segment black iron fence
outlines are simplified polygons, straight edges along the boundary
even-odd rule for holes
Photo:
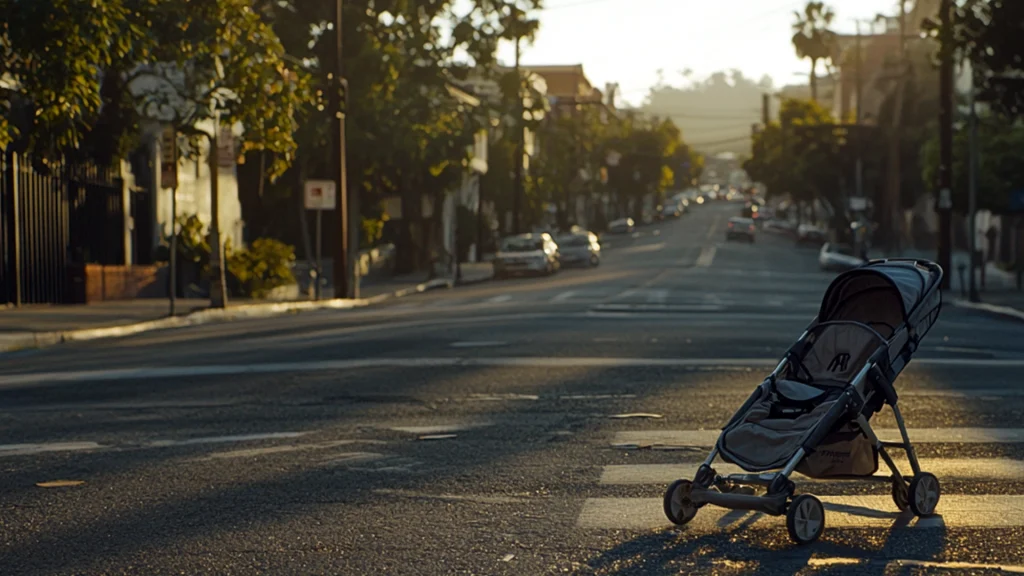
[[[92,166],[52,165],[45,173],[35,170],[27,158],[9,152],[0,155],[0,283],[0,303],[64,303],[69,301],[69,270],[72,264],[96,263],[112,265],[125,264],[125,224],[122,181],[116,171]]]

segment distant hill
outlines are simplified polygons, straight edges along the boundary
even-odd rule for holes
[[[737,69],[729,72],[718,72],[703,80],[696,80],[687,72],[683,73],[684,85],[678,87],[660,83],[652,88],[640,110],[648,114],[671,117],[682,130],[685,141],[699,151],[708,155],[729,152],[742,156],[750,156],[750,137],[752,125],[761,121],[762,94],[776,91],[771,78],[766,76],[758,81],[744,77]],[[777,101],[772,99],[773,115],[776,111]]]

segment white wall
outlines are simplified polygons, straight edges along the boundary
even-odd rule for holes
[[[196,214],[207,227],[211,220],[211,192],[210,171],[208,163],[208,143],[204,142],[201,146],[201,156],[196,160],[185,158],[179,160],[178,170],[177,213],[179,219],[184,216]],[[243,224],[236,167],[220,167],[218,171],[219,220],[223,239],[230,240],[232,246],[239,247],[243,245]],[[172,218],[171,211],[171,188],[160,188],[156,197],[156,208],[157,228],[164,239],[170,234]],[[205,131],[210,131],[212,122],[196,126]],[[156,174],[160,174],[159,151],[156,156],[157,163]]]

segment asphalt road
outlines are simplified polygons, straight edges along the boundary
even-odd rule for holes
[[[788,239],[762,234],[754,245],[724,242],[725,223],[739,208],[723,203],[611,240],[601,267],[427,293],[366,310],[317,312],[194,327],[0,357],[0,574],[708,574],[797,574],[998,573],[998,566],[1024,571],[1024,325],[949,307],[900,381],[901,405],[924,465],[944,483],[939,517],[920,523],[895,513],[887,483],[800,483],[828,503],[825,534],[820,542],[800,549],[790,544],[781,520],[702,509],[691,528],[670,528],[661,511],[661,496],[669,481],[688,475],[704,457],[715,434],[812,318],[831,276],[818,270],[814,250],[795,249]],[[884,412],[872,423],[889,431],[894,421]],[[77,485],[50,487],[37,485],[61,479]]]

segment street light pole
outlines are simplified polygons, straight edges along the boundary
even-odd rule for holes
[[[525,153],[525,130],[523,125],[525,112],[523,102],[523,82],[520,68],[521,40],[517,28],[515,40],[515,70],[517,86],[515,127],[516,133],[516,149],[514,161],[513,219],[513,234],[521,234],[521,215],[523,196],[523,165]],[[513,5],[512,9],[518,20],[517,8]]]
[[[354,282],[352,282],[353,263],[350,249],[351,233],[347,185],[345,116],[347,112],[347,91],[343,74],[343,0],[336,0],[334,25],[336,42],[335,47],[333,73],[328,75],[331,85],[330,107],[333,113],[333,140],[334,178],[336,182],[339,227],[334,249],[334,298],[349,298],[354,296]]]

